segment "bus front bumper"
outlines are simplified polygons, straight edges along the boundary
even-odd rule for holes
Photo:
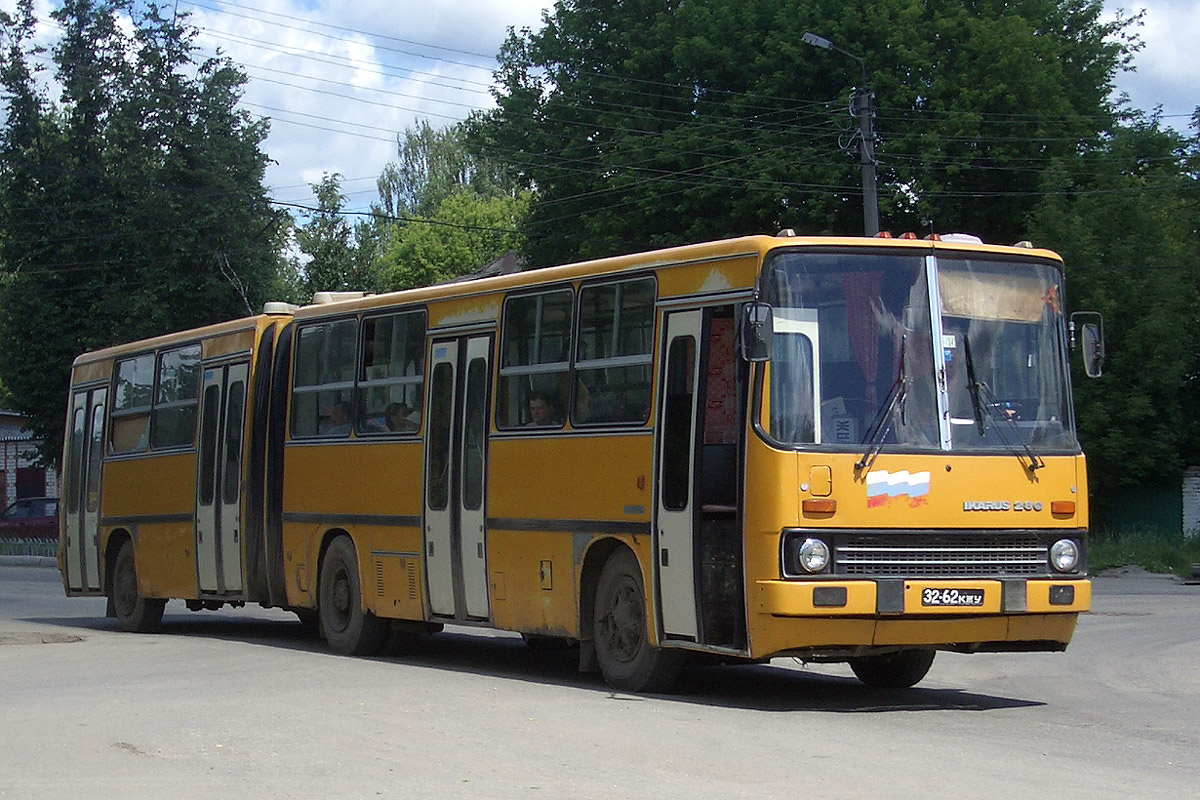
[[[881,579],[876,580],[826,581],[759,581],[756,586],[755,610],[759,613],[786,617],[976,615],[1038,613],[1080,613],[1090,609],[1091,583],[1088,579],[1040,580],[953,580]]]
[[[832,581],[758,581],[753,588],[750,624],[753,656],[761,658],[780,654],[862,648],[935,646],[969,651],[1028,651],[1065,649],[1073,634],[1078,614],[1090,609],[1091,583],[1086,579],[946,580],[895,579]]]

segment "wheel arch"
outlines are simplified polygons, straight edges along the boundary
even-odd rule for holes
[[[137,545],[136,540],[131,531],[123,527],[119,527],[107,532],[102,565],[103,572],[101,580],[105,595],[109,598],[110,611],[112,611],[112,577],[117,556],[124,542],[129,541],[134,550],[135,562],[137,555]]]
[[[319,609],[319,599],[321,575],[325,565],[325,557],[330,545],[336,538],[344,536],[349,539],[354,549],[359,577],[361,602],[366,609],[367,601],[364,577],[364,564],[361,554],[361,548],[358,541],[352,532],[344,527],[331,527],[323,532],[318,547],[316,557],[316,568],[313,573],[314,579],[311,583],[311,589],[309,595],[312,600],[312,608]]]
[[[580,591],[578,611],[578,620],[580,648],[580,671],[597,671],[599,666],[595,656],[592,620],[594,615],[596,594],[601,573],[605,564],[617,552],[623,549],[628,550],[641,565],[635,549],[623,540],[615,537],[605,537],[594,540],[585,550],[580,567]]]

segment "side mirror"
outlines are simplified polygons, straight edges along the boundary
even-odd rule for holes
[[[748,303],[743,307],[741,323],[739,330],[738,349],[742,358],[751,362],[765,362],[771,359],[773,348],[773,328],[772,307],[765,302]]]
[[[1092,379],[1103,375],[1103,365],[1105,357],[1105,348],[1102,316],[1094,312],[1076,312],[1071,315],[1070,321],[1071,343],[1073,348],[1076,343],[1077,318],[1083,316],[1093,318],[1094,321],[1078,323],[1081,339],[1083,363],[1085,374]]]

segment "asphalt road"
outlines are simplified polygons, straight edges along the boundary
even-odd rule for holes
[[[1067,654],[939,655],[928,677],[914,690],[890,693],[862,688],[842,665],[805,667],[786,659],[767,666],[707,668],[690,673],[678,695],[641,696],[613,693],[595,675],[579,675],[570,653],[533,653],[516,636],[456,629],[428,639],[416,651],[363,660],[332,655],[284,612],[256,609],[193,613],[171,602],[162,635],[122,634],[104,615],[103,599],[65,599],[54,569],[0,565],[0,798],[220,798],[802,798],[1180,798],[1200,796],[1200,588],[1138,573],[1096,579],[1094,612],[1083,618]]]

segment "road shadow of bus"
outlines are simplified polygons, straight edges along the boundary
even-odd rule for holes
[[[818,711],[842,713],[877,713],[903,711],[990,711],[1043,706],[1039,701],[937,687],[937,661],[925,682],[909,690],[884,690],[867,687],[855,679],[798,668],[792,660],[781,659],[774,663],[694,665],[684,671],[673,693],[644,695],[613,691],[597,673],[579,673],[577,651],[572,648],[529,648],[518,635],[505,632],[451,628],[431,636],[391,636],[382,653],[368,660],[424,669],[473,674],[605,693],[618,702],[666,701],[759,711]],[[236,611],[202,616],[167,613],[161,635],[215,639],[355,660],[334,653],[305,626],[281,613],[279,619],[239,616]],[[121,633],[113,619],[43,618],[26,621],[105,633]]]

